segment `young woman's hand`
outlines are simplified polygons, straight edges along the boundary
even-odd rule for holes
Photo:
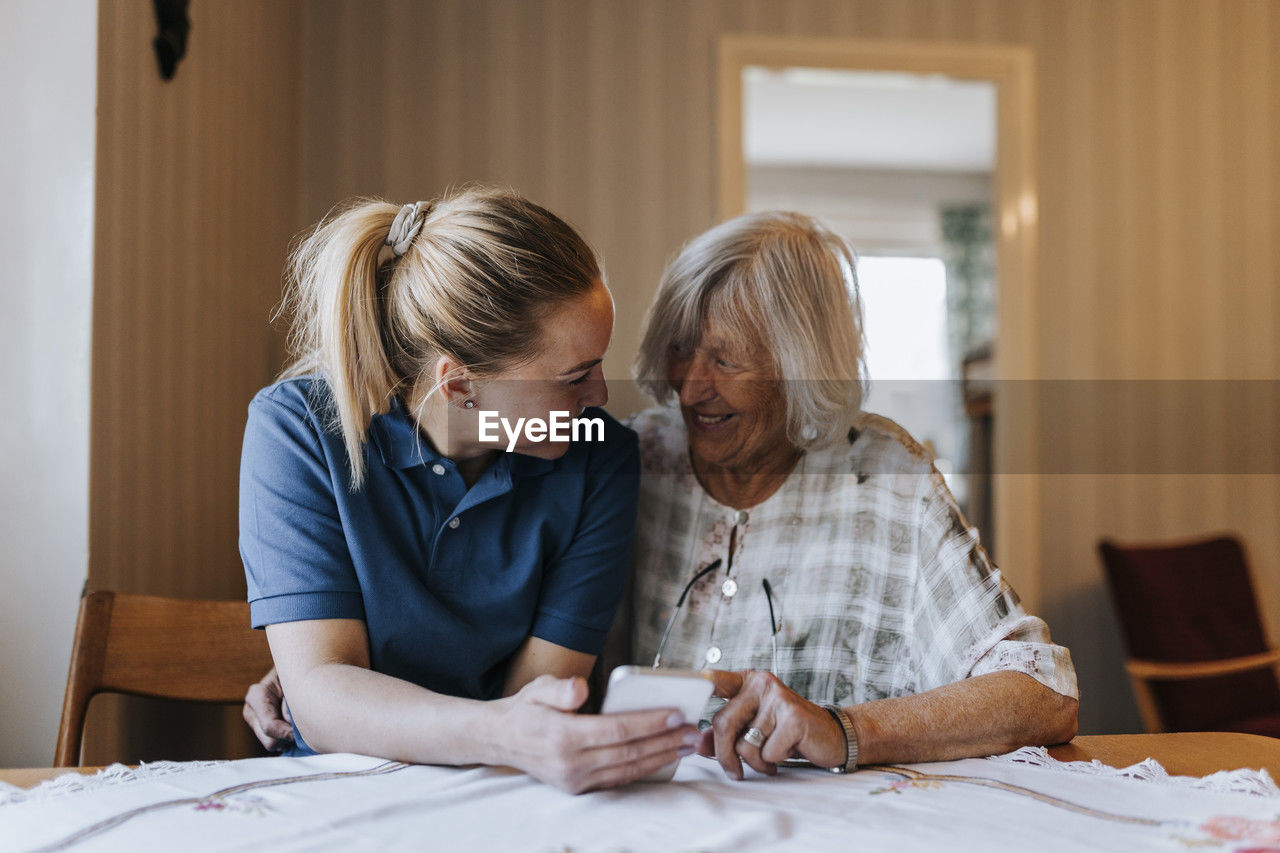
[[[603,715],[580,715],[575,713],[589,696],[584,678],[560,679],[545,675],[534,679],[514,695],[495,703],[499,715],[496,731],[504,733],[505,741],[499,763],[510,764],[547,783],[573,793],[618,786],[640,779],[694,751],[700,737],[695,726],[687,723],[679,712],[672,708]]]
[[[279,752],[293,743],[293,728],[285,717],[283,692],[276,669],[272,668],[261,680],[248,689],[242,711],[242,716],[264,748],[271,752]]]

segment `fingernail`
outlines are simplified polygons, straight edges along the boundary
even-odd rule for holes
[[[685,735],[683,739],[683,743],[688,746],[695,747],[700,743],[702,735],[696,731]]]
[[[695,752],[695,747],[691,745],[685,745],[677,749],[677,755],[682,758],[690,755]]]
[[[677,711],[671,714],[667,719],[667,728],[677,728],[683,725],[685,721],[684,715],[681,712]]]

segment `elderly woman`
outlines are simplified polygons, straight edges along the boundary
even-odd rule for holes
[[[631,603],[633,658],[677,668],[713,668],[719,694],[731,700],[716,716],[701,748],[740,779],[742,760],[764,774],[794,756],[840,771],[865,763],[946,760],[1068,740],[1076,731],[1077,689],[1069,651],[1052,643],[1045,622],[1024,612],[967,523],[929,456],[900,426],[862,410],[862,339],[854,260],[848,245],[809,217],[788,212],[740,216],[693,239],[668,269],[649,312],[635,373],[655,400],[679,404],[645,411],[635,419],[643,470]]]

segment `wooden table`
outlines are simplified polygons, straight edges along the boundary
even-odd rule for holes
[[[1172,775],[1203,776],[1217,771],[1243,768],[1265,768],[1275,780],[1280,781],[1280,739],[1245,734],[1212,732],[1208,733],[1185,733],[1079,736],[1069,743],[1049,748],[1049,753],[1060,761],[1086,761],[1096,759],[1110,766],[1125,767],[1153,756]],[[67,772],[96,773],[100,767],[66,768],[0,769],[0,781],[27,788]]]
[[[1124,767],[1153,756],[1172,775],[1203,776],[1221,770],[1238,769],[1244,767],[1266,769],[1274,780],[1280,781],[1280,739],[1248,734],[1213,732],[1185,732],[1158,734],[1080,736],[1067,744],[1049,748],[1049,754],[1062,761],[1098,760],[1110,766]]]
[[[103,768],[90,766],[73,768],[66,767],[50,768],[0,769],[0,781],[23,788],[30,788],[42,782],[68,772],[76,772],[86,775],[95,773]]]

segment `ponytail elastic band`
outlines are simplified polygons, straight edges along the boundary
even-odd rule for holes
[[[385,245],[390,246],[395,257],[401,257],[406,253],[424,223],[432,208],[432,203],[419,201],[401,206],[392,224],[388,235],[385,241]]]

